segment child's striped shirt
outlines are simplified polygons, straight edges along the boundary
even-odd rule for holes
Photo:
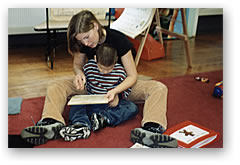
[[[97,64],[95,61],[96,60],[91,59],[85,64],[83,68],[86,78],[86,87],[88,94],[105,94],[110,90],[118,86],[127,76],[125,70],[123,66],[119,64],[115,64],[114,68],[113,69],[110,73],[104,74],[99,71]],[[121,97],[126,99],[130,93],[131,92],[131,88],[128,88],[128,89],[124,91],[120,94],[123,96]]]

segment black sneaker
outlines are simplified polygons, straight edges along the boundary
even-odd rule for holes
[[[134,143],[139,143],[146,146],[153,148],[176,148],[178,147],[178,143],[176,139],[164,134],[156,133],[146,130],[142,128],[135,128],[135,129],[131,131],[131,141]]]
[[[48,120],[44,119],[42,120],[40,120],[35,126],[31,126],[23,129],[21,133],[21,135],[22,139],[23,139],[29,143],[36,145],[44,144],[45,143],[49,140],[52,140],[57,139],[60,137],[59,133],[60,129],[65,125],[53,119]]]
[[[147,124],[146,122],[142,128],[149,131],[156,133],[158,133],[162,134],[166,131],[160,124],[151,122],[147,122]]]
[[[107,126],[108,126],[107,120],[103,117],[98,114],[94,113],[95,114],[92,114],[91,118],[92,130],[95,131],[99,130]]]
[[[77,139],[84,138],[84,139],[89,137],[90,135],[90,129],[88,127],[80,125],[71,125],[73,126],[64,127],[59,131],[61,132],[59,132],[62,138],[66,141],[73,141]]]

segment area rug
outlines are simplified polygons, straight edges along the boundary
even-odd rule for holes
[[[165,78],[158,80],[167,85],[168,89],[167,117],[168,119],[168,128],[172,127],[177,124],[186,120],[190,120],[203,126],[216,131],[220,133],[219,139],[215,142],[205,147],[210,148],[223,148],[223,99],[212,96],[214,85],[218,82],[223,80],[223,71],[216,71],[214,72],[210,72],[191,75],[169,78]],[[71,142],[66,142],[61,139],[50,141],[43,145],[35,146],[37,148],[130,148],[133,144],[130,140],[130,131],[135,128],[140,126],[142,115],[142,111],[144,104],[138,104],[140,112],[136,117],[115,127],[108,127],[98,132],[94,133],[87,139],[82,139]],[[43,107],[45,97],[37,97],[39,98],[24,99],[21,108],[21,113],[16,115],[8,115],[8,134],[10,135],[9,142],[11,147],[18,146],[19,148],[19,144],[13,144],[20,140],[14,141],[14,136],[20,135],[22,129],[32,125],[40,119]],[[206,77],[210,80],[209,84],[194,80],[195,76]],[[64,117],[67,122],[69,108],[67,105],[64,112]]]

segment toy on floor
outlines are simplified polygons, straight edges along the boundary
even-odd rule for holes
[[[213,95],[214,96],[219,98],[223,98],[223,81],[216,83],[214,88]]]
[[[207,78],[197,76],[193,78],[195,78],[195,80],[200,81],[205,83],[209,83],[209,79]]]

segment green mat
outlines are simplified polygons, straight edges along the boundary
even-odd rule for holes
[[[19,114],[21,110],[22,98],[20,97],[16,97],[14,98],[8,98],[8,114]]]

